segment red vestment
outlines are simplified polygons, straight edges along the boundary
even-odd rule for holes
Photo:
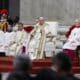
[[[74,25],[72,25],[66,33],[65,35],[68,39],[70,35],[72,30],[76,27],[75,23]]]

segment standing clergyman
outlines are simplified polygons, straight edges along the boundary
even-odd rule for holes
[[[45,22],[44,18],[42,17],[40,17],[37,24],[34,26],[34,30],[32,31],[30,35],[31,35],[31,40],[30,40],[28,52],[30,57],[33,59],[40,59],[44,58],[44,55],[46,43],[47,38],[46,40],[47,36],[51,35],[51,33],[48,27],[49,27],[49,24]],[[49,39],[52,40],[52,39],[53,38]],[[51,43],[50,42],[50,44],[51,44]]]

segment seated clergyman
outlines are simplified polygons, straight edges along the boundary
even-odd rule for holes
[[[10,47],[11,55],[19,55],[17,54],[18,52],[21,53],[22,49],[23,46],[27,46],[24,44],[26,44],[27,38],[27,33],[24,31],[23,24],[21,23],[18,24],[18,29],[15,33],[15,35],[14,39],[15,37],[14,42]]]

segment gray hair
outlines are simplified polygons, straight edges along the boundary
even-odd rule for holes
[[[18,70],[26,71],[30,70],[30,69],[32,65],[32,63],[30,59],[27,55],[17,55],[14,60],[13,62],[14,66],[15,69]]]

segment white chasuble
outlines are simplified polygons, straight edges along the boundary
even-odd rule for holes
[[[15,41],[13,45],[11,46],[10,50],[12,51],[12,55],[16,56],[17,55],[21,54],[22,50],[22,48],[26,43],[26,38],[27,36],[25,31],[24,30],[22,31],[17,31],[15,35]]]
[[[57,37],[58,22],[45,22],[43,25],[40,25],[38,24],[35,26],[34,30],[32,31],[32,33],[31,33],[33,35],[33,38],[31,40],[29,44],[28,52],[30,57],[33,59],[37,59],[36,54],[38,54],[38,53],[36,53],[38,48],[40,48],[40,46],[41,44],[40,43],[42,42],[40,40],[42,35],[41,35],[41,33],[43,31],[45,35],[45,37],[44,37],[45,40],[43,41],[44,42],[42,46],[45,46],[43,47],[44,50],[43,50],[45,52],[45,54],[47,57],[51,57],[54,51],[55,52],[55,47],[56,47],[56,37]],[[44,30],[44,31],[43,30]]]

